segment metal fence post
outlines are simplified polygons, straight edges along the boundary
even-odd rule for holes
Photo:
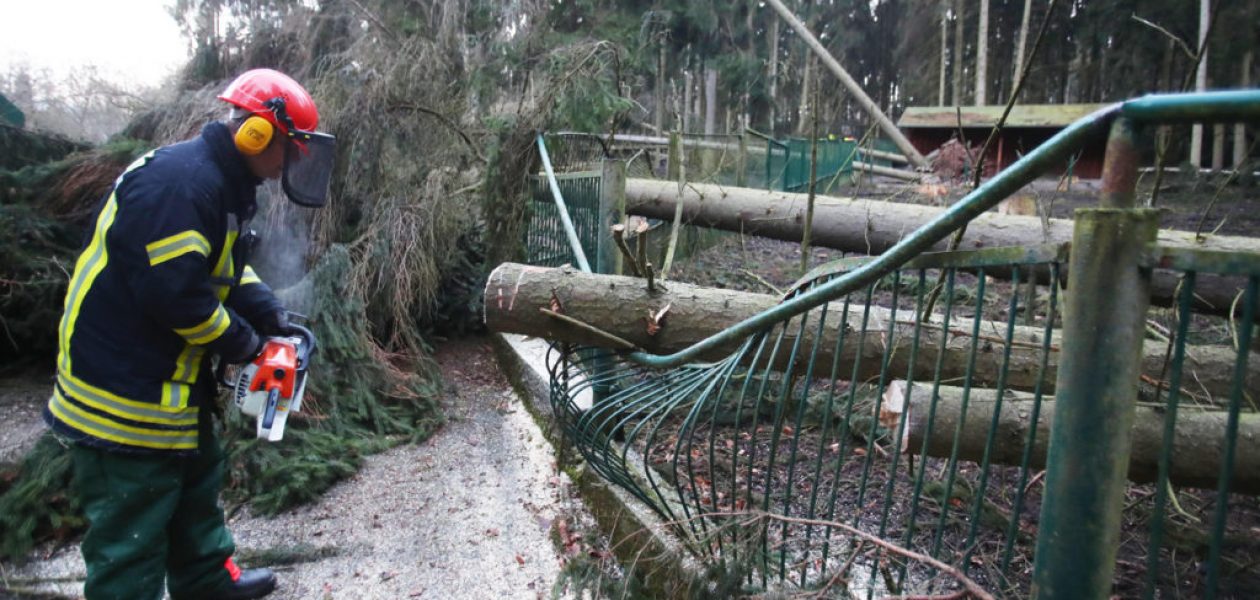
[[[601,168],[598,216],[597,255],[597,273],[622,275],[623,271],[623,258],[612,237],[611,226],[625,222],[626,218],[625,210],[626,164],[624,160],[604,159]]]
[[[1146,244],[1155,239],[1159,214],[1154,209],[1078,209],[1072,245],[1063,341],[1056,384],[1056,408],[1049,441],[1046,479],[1035,558],[1033,597],[1042,600],[1108,599],[1111,591],[1131,444],[1131,433],[1140,373],[1140,355],[1149,296],[1150,271],[1137,266]]]
[[[1129,118],[1119,117],[1113,122],[1107,142],[1100,200],[1100,206],[1104,208],[1131,208],[1135,206],[1136,193],[1135,189],[1139,156],[1135,140],[1135,126]]]

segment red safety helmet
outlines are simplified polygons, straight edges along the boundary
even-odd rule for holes
[[[252,114],[262,117],[285,133],[289,133],[289,126],[277,117],[271,106],[277,97],[283,100],[286,112],[295,129],[306,132],[314,132],[318,126],[319,116],[315,102],[306,90],[292,78],[280,72],[270,69],[254,69],[241,74],[217,97]]]
[[[316,131],[319,119],[318,110],[310,94],[298,83],[289,76],[271,69],[253,69],[242,74],[230,83],[218,98],[267,121],[278,131],[294,142],[286,145],[282,187],[291,201],[304,206],[319,207],[326,203],[336,148],[334,136]]]

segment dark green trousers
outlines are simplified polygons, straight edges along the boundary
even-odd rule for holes
[[[214,592],[230,585],[231,579],[223,563],[235,550],[218,500],[226,461],[208,414],[201,417],[199,451],[196,456],[137,455],[112,452],[84,446],[73,446],[75,485],[90,525],[81,547],[87,568],[86,600],[154,600],[162,598],[164,580],[173,600],[214,597]]]

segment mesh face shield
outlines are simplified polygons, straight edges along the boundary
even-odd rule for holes
[[[291,130],[290,141],[286,146],[282,180],[282,188],[291,201],[302,206],[317,208],[326,205],[331,176],[336,154],[336,140],[334,136],[322,133],[295,131]]]

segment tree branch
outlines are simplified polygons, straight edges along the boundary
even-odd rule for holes
[[[751,515],[755,517],[796,524],[839,529],[890,552],[914,561],[926,564],[948,575],[964,587],[963,592],[980,600],[994,600],[994,597],[958,569],[930,556],[907,549],[874,535],[840,522],[792,517],[763,512],[743,511],[717,512],[704,513],[709,517],[734,517]]]
[[[460,137],[465,143],[474,156],[483,163],[488,163],[487,159],[482,155],[479,149],[465,132],[455,123],[449,118],[437,111],[421,105],[402,103],[394,103],[389,106],[389,111],[406,110],[427,114],[437,119]]]

